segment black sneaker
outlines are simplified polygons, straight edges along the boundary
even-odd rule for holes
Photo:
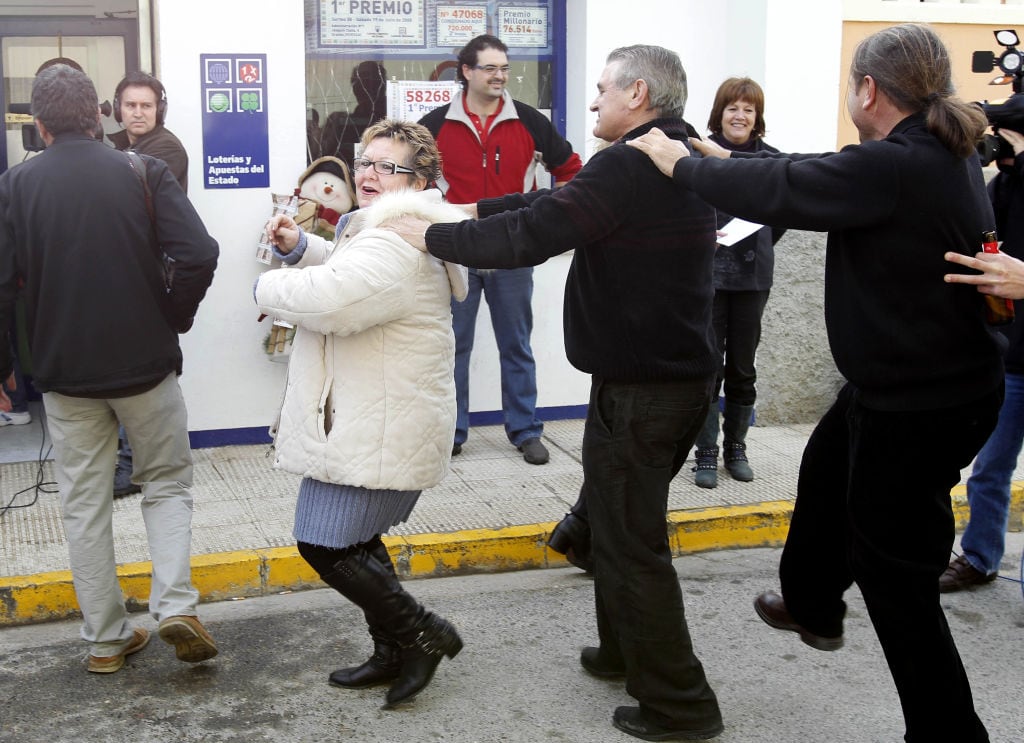
[[[141,487],[131,481],[132,471],[132,465],[123,463],[119,458],[115,470],[113,493],[114,499],[123,497],[141,492]]]
[[[539,465],[546,464],[549,460],[549,452],[537,436],[526,440],[517,447],[518,451],[522,452],[524,460],[531,464]]]

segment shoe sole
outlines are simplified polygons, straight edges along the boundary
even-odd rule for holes
[[[100,664],[94,661],[94,659],[91,655],[87,666],[87,670],[92,673],[103,674],[107,674],[116,672],[123,668],[127,656],[131,655],[140,651],[147,646],[151,638],[150,633],[146,632],[142,641],[134,646],[132,644],[135,640],[135,636],[122,653],[118,656],[114,656],[117,660],[108,664]]]
[[[382,677],[375,680],[354,684],[342,683],[332,679],[328,678],[328,684],[333,687],[354,690],[359,690],[382,686],[390,683],[396,680],[399,675],[397,671],[395,674],[387,677]]]
[[[158,632],[161,639],[168,644],[174,645],[177,658],[183,662],[198,663],[215,657],[218,653],[216,646],[208,639],[204,637],[188,622],[171,620],[161,624]]]
[[[715,727],[697,731],[667,731],[663,733],[644,733],[618,721],[613,718],[613,726],[621,731],[638,738],[649,741],[696,740],[708,740],[716,737],[724,731],[724,725],[720,724]]]
[[[843,647],[844,637],[830,638],[815,635],[798,626],[776,621],[767,615],[755,599],[754,607],[756,612],[763,622],[769,626],[782,631],[789,631],[797,633],[805,644],[817,650],[828,652],[838,650]]]
[[[999,577],[998,573],[976,580],[964,581],[960,581],[944,585],[940,579],[939,585],[939,593],[951,593],[968,590],[992,583]]]

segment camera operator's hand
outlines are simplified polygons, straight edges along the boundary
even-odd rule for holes
[[[1001,127],[999,129],[999,135],[1010,144],[1013,149],[1015,156],[1020,154],[1024,149],[1024,135],[1012,130]]]
[[[981,272],[977,274],[949,273],[944,276],[945,282],[975,285],[979,292],[1009,299],[1024,299],[1024,262],[1000,251],[996,253],[979,252],[973,257],[954,252],[945,253],[944,258],[948,261]]]

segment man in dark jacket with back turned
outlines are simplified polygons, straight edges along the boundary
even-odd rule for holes
[[[483,269],[535,265],[558,253],[575,249],[565,288],[564,331],[567,356],[575,367],[593,376],[583,443],[583,467],[595,566],[595,599],[600,647],[585,648],[579,661],[586,671],[600,677],[625,676],[627,692],[638,700],[639,707],[620,707],[614,712],[613,725],[632,735],[649,740],[712,738],[723,729],[718,703],[692,647],[667,535],[666,514],[669,484],[684,462],[706,415],[718,362],[711,331],[712,277],[716,222],[714,210],[689,190],[672,184],[623,143],[658,126],[685,141],[686,76],[677,54],[659,47],[635,46],[613,50],[598,84],[599,94],[590,109],[598,114],[594,135],[612,144],[594,155],[572,180],[558,190],[509,195],[477,202],[478,221],[408,228],[406,239],[443,259]]]
[[[218,649],[196,617],[198,593],[190,581],[191,494],[192,468],[184,402],[177,378],[183,367],[177,333],[186,332],[212,279],[219,249],[163,161],[143,156],[145,175],[123,154],[92,138],[99,116],[96,91],[88,76],[62,64],[42,71],[34,81],[30,105],[47,150],[0,175],[0,328],[6,329],[21,281],[36,385],[41,390],[54,450],[73,579],[84,622],[81,635],[90,645],[88,671],[105,674],[121,669],[127,655],[141,650],[149,640],[148,631],[130,626],[115,570],[111,496],[118,419],[126,426],[135,448],[136,477],[143,485],[142,507],[153,565],[149,612],[159,623],[159,636],[176,647],[178,659],[195,663],[214,656]],[[0,379],[10,374],[11,362],[7,338],[0,338]],[[168,290],[162,252],[174,262],[173,286]],[[143,176],[159,209],[148,212]],[[53,204],[64,205],[59,219],[54,217]]]

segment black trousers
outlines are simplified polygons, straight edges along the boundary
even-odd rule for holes
[[[668,485],[682,465],[706,416],[713,377],[697,381],[643,384],[614,383],[593,378],[582,449],[586,500],[592,532],[595,567],[595,605],[602,652],[623,658],[627,672],[626,689],[652,721],[671,726],[704,728],[721,721],[717,700],[694,653],[686,621],[679,579],[673,567],[666,523]]]
[[[940,604],[938,579],[948,563],[955,530],[949,493],[995,426],[1002,395],[1001,389],[970,403],[937,410],[889,413],[863,407],[856,389],[847,384],[809,438],[801,464],[795,508],[780,567],[783,597],[793,618],[812,632],[834,636],[841,632],[844,612],[843,592],[857,581],[897,688],[906,722],[906,742],[919,743],[951,739],[964,743],[988,741],[987,732],[975,712],[969,683]]]
[[[713,305],[713,327],[718,351],[723,364],[713,395],[713,402],[717,404],[718,393],[724,389],[725,398],[735,405],[753,406],[756,401],[756,377],[755,358],[761,335],[761,321],[770,291],[738,291],[716,290]]]

